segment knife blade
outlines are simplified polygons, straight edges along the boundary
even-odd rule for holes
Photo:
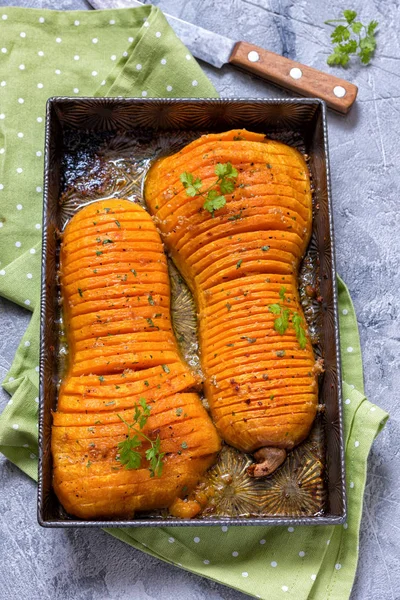
[[[358,88],[354,84],[332,75],[297,62],[247,42],[243,41],[235,41],[219,34],[207,30],[165,13],[163,13],[172,28],[176,34],[195,57],[217,68],[221,68],[224,64],[231,64],[284,88],[304,96],[318,97],[324,100],[329,107],[346,115],[356,99]],[[138,7],[146,5],[136,0],[89,0],[90,5],[97,9]]]

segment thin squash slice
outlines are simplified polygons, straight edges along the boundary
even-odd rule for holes
[[[249,470],[255,476],[269,475],[285,458],[287,452],[306,438],[315,417],[318,400],[316,363],[298,293],[298,268],[311,236],[312,218],[312,200],[308,168],[302,155],[292,147],[245,130],[233,130],[223,133],[202,136],[175,154],[156,161],[148,173],[145,186],[145,198],[166,246],[193,293],[197,306],[201,361],[205,377],[205,390],[214,422],[222,438],[229,444],[245,452],[254,452],[258,463]],[[224,194],[226,203],[214,211],[206,210],[204,194],[189,196],[180,178],[183,173],[190,173],[195,181],[201,180],[201,190],[215,189],[218,194],[224,193],[216,182],[216,165],[230,163],[237,171],[233,191]]]
[[[127,200],[112,199],[88,205],[75,215],[65,229],[61,249],[60,278],[69,355],[68,369],[60,388],[57,411],[53,414],[52,447],[54,470],[54,488],[60,501],[69,514],[85,519],[112,519],[133,517],[136,512],[169,507],[175,517],[193,517],[201,508],[197,502],[183,500],[192,491],[207,468],[212,465],[220,448],[219,436],[197,393],[199,382],[181,358],[172,329],[170,315],[170,291],[166,259],[161,241],[150,216],[139,206]],[[142,424],[136,424],[137,435],[131,449],[140,455],[135,467],[121,460],[121,443],[134,437],[130,427],[144,406],[148,415]],[[162,466],[153,471],[147,453],[156,443]]]

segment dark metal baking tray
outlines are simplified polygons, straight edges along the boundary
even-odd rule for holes
[[[323,525],[344,523],[346,516],[345,474],[336,278],[334,255],[332,211],[330,188],[326,112],[324,102],[316,99],[174,99],[71,98],[50,98],[47,107],[43,226],[40,373],[38,522],[44,527],[100,527],[236,525]],[[307,155],[313,184],[314,217],[312,238],[303,265],[303,281],[317,281],[320,300],[305,308],[311,331],[315,338],[315,353],[324,359],[325,371],[320,380],[319,396],[323,409],[319,413],[309,438],[293,451],[280,469],[258,487],[262,497],[257,510],[250,510],[248,517],[232,511],[227,518],[222,510],[190,520],[172,518],[162,511],[156,514],[140,515],[131,520],[85,521],[69,516],[60,504],[52,488],[51,415],[57,404],[57,385],[60,378],[60,341],[58,323],[60,316],[57,280],[58,233],[70,215],[79,207],[76,199],[81,192],[79,185],[74,194],[68,191],[68,180],[85,176],[85,165],[90,157],[105,155],[105,148],[124,155],[170,152],[187,140],[207,132],[218,132],[234,128],[244,128],[262,133],[296,146]],[[226,447],[222,460],[240,475],[250,458]],[[141,182],[146,169],[142,169],[141,177],[134,181],[128,175],[126,188],[134,199],[139,199]],[[101,196],[101,185],[97,189],[96,182],[92,189],[85,188],[85,202]],[[278,504],[268,503],[269,491],[279,498]],[[312,274],[306,267],[313,264]]]

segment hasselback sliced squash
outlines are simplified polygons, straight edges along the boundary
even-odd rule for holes
[[[145,198],[166,246],[193,293],[197,306],[202,369],[205,376],[205,391],[217,429],[226,442],[245,452],[254,452],[260,463],[251,471],[256,477],[268,474],[284,460],[286,452],[305,439],[315,418],[318,399],[315,360],[298,293],[298,268],[311,236],[312,218],[312,200],[308,168],[302,155],[292,147],[245,130],[234,130],[223,133],[202,136],[175,154],[158,160],[154,163],[146,179]],[[238,171],[233,191],[225,194],[225,205],[211,212],[204,207],[205,197],[198,193],[190,197],[181,179],[183,173],[190,173],[195,181],[201,180],[200,191],[210,189],[223,193],[216,180],[215,166],[228,163]],[[276,320],[284,315],[287,327]]]
[[[136,512],[169,507],[175,516],[193,517],[201,507],[194,502],[185,503],[181,500],[195,487],[204,471],[214,462],[220,447],[219,437],[198,396],[199,382],[181,358],[172,329],[170,315],[170,290],[166,259],[160,238],[150,216],[139,206],[127,200],[112,199],[91,204],[79,211],[67,225],[62,238],[60,272],[64,316],[69,352],[68,368],[60,389],[57,411],[53,414],[52,447],[54,470],[54,488],[62,505],[72,515],[86,519],[132,518]],[[126,424],[133,424],[137,410],[142,402],[150,414],[140,430],[146,437],[139,435],[140,447],[134,448],[141,455],[139,468],[127,468],[121,459],[119,444],[133,434]],[[163,459],[160,472],[152,473],[145,453],[158,438]]]

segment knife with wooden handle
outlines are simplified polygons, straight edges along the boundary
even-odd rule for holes
[[[189,49],[195,57],[215,67],[220,68],[226,64],[231,64],[284,88],[292,91],[300,95],[321,98],[326,102],[327,106],[341,113],[346,114],[354,103],[358,90],[357,86],[347,81],[324,72],[307,66],[247,42],[241,41],[236,42],[228,38],[189,23],[164,13],[164,15],[179,38]],[[97,9],[137,7],[144,4],[135,0],[89,0],[90,4]]]

